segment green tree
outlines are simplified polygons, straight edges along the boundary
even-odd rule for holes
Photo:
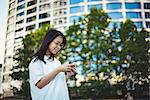
[[[99,88],[98,87],[92,86],[93,84],[98,83],[99,83],[99,76],[100,72],[104,72],[105,73],[105,77],[107,77],[107,81],[112,78],[111,73],[111,72],[115,72],[118,75],[122,75],[126,77],[125,81],[118,82],[116,83],[116,87],[120,87],[117,89],[121,89],[124,91],[130,79],[130,74],[134,80],[141,79],[140,77],[144,77],[142,79],[148,80],[144,82],[149,82],[148,75],[148,68],[149,64],[148,59],[149,58],[148,51],[148,42],[144,40],[146,39],[149,33],[143,29],[142,31],[138,31],[137,28],[134,23],[130,20],[126,20],[125,22],[121,22],[120,27],[116,27],[116,23],[111,31],[108,28],[109,22],[110,20],[108,16],[104,11],[93,8],[90,13],[80,18],[78,22],[73,21],[75,22],[69,28],[66,32],[67,40],[68,43],[66,47],[67,47],[60,57],[70,61],[75,61],[80,63],[79,65],[82,69],[82,74],[86,76],[89,74],[93,75],[90,79],[81,85],[82,87],[83,85],[86,92],[82,94],[90,96],[88,93],[91,91],[87,90],[91,87],[87,87],[90,83],[92,87],[96,87],[91,89],[96,90],[96,94],[100,92],[95,88]],[[145,66],[144,70],[143,71],[141,66]],[[98,80],[93,83],[92,79],[96,80]],[[106,83],[101,81],[100,83],[101,83],[105,84]],[[105,87],[109,87],[111,88],[112,87],[108,85]],[[114,92],[118,92],[116,88]],[[143,48],[142,54],[140,53]],[[139,75],[142,73],[142,76]]]
[[[85,15],[84,18],[80,18],[79,21],[80,22],[74,22],[74,24],[70,26],[68,30],[66,32],[67,41],[68,43],[66,47],[68,48],[65,51],[67,56],[69,61],[76,61],[80,62],[80,66],[83,68],[82,72],[85,76],[86,75],[90,73],[96,74],[95,80],[99,78],[98,72],[99,74],[100,67],[102,67],[102,64],[100,64],[105,58],[103,54],[104,54],[105,50],[104,51],[102,50],[104,46],[105,38],[108,36],[105,36],[104,32],[105,32],[107,27],[109,23],[109,18],[107,14],[102,10],[99,10],[95,8],[92,8],[90,14]],[[61,53],[63,54],[65,53]]]
[[[44,25],[44,26],[37,30],[25,36],[25,38],[21,37],[19,37],[23,39],[23,47],[19,49],[18,48],[14,56],[15,66],[14,65],[12,71],[14,72],[11,75],[12,79],[15,80],[20,80],[18,81],[22,82],[21,90],[19,90],[15,88],[14,89],[14,94],[17,94],[21,96],[26,100],[27,98],[24,97],[29,97],[30,94],[29,89],[29,82],[28,65],[29,63],[32,58],[33,55],[37,50],[40,46],[40,42],[41,43],[44,36],[47,31],[51,28],[53,27],[49,25]]]
[[[126,59],[129,63],[129,67],[125,69],[125,74],[127,77],[126,83],[127,87],[127,90],[134,90],[137,94],[138,95],[145,95],[149,96],[147,95],[149,92],[149,88],[148,90],[150,80],[149,75],[149,67],[150,65],[149,60],[150,56],[148,51],[149,49],[149,47],[150,41],[145,40],[148,39],[150,33],[143,29],[140,31],[136,32],[136,34],[134,36],[129,42],[127,51],[128,55],[126,55]],[[142,93],[139,91],[143,91]]]
[[[112,31],[113,33],[117,33],[119,37],[119,41],[117,44],[120,49],[120,52],[117,52],[116,54],[119,59],[118,62],[118,67],[117,67],[121,73],[123,73],[126,78],[126,80],[120,83],[123,85],[122,89],[126,88],[127,91],[132,91],[136,93],[136,95],[144,95],[148,94],[148,85],[150,81],[148,77],[149,75],[149,66],[150,66],[149,62],[149,58],[150,58],[148,50],[149,50],[149,44],[150,42],[148,41],[147,40],[149,36],[149,32],[145,31],[147,30],[141,29],[139,32],[138,30],[134,23],[130,20],[126,20],[126,21],[121,23],[120,28],[116,30],[115,27]],[[143,91],[143,93],[139,92],[142,91]]]

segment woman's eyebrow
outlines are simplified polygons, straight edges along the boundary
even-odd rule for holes
[[[60,43],[60,41],[58,40],[55,41],[58,43]]]

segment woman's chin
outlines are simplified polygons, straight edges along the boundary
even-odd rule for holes
[[[53,53],[54,55],[58,53],[59,52],[55,51]]]

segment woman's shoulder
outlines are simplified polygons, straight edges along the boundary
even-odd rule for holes
[[[34,64],[39,64],[40,60],[36,57],[33,57],[30,62],[29,65]]]
[[[54,57],[54,61],[60,63],[61,63],[58,59]]]

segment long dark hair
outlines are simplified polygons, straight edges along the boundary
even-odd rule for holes
[[[40,48],[37,52],[38,53],[35,53],[33,57],[36,58],[35,61],[38,59],[44,62],[45,64],[46,62],[44,60],[44,55],[46,55],[46,52],[50,43],[57,37],[60,36],[62,36],[63,40],[62,45],[63,43],[63,45],[62,49],[66,44],[66,39],[64,35],[59,31],[54,29],[52,29],[48,31],[45,36],[43,40]],[[52,54],[50,56],[53,60],[55,55],[53,54]]]

